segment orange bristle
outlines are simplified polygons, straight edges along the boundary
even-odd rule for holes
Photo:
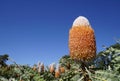
[[[73,24],[73,26],[70,30],[69,33],[69,45],[70,55],[72,59],[74,59],[84,61],[86,62],[92,60],[96,55],[96,43],[95,38],[94,31],[89,24],[88,20],[85,18],[80,16],[80,17],[75,20]],[[82,21],[83,19],[83,23]]]

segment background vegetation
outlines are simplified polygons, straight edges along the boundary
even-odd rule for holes
[[[83,75],[83,70],[81,68],[81,63],[79,61],[75,61],[71,59],[69,55],[66,55],[62,57],[59,61],[59,65],[51,64],[51,66],[44,66],[44,64],[42,63],[35,64],[35,65],[31,67],[32,66],[26,65],[19,65],[8,56],[10,55],[4,54],[5,55],[0,55],[0,81],[120,81],[120,43],[115,43],[117,44],[112,45],[109,47],[102,46],[106,49],[105,50],[98,53],[95,59],[91,62],[87,63],[88,67],[84,70],[86,70],[86,75]],[[9,65],[7,63],[6,65],[6,61],[11,61],[14,63]],[[84,76],[89,77],[89,80],[85,80],[84,77]]]

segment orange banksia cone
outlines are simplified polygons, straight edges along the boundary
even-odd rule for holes
[[[60,77],[60,73],[59,68],[56,68],[55,73],[55,78],[59,78]]]
[[[37,69],[37,67],[35,66],[33,66],[33,70],[36,71]]]
[[[60,72],[59,71],[55,71],[55,78],[59,78],[60,76]]]
[[[94,31],[91,27],[89,23],[88,19],[82,16],[79,16],[73,23],[73,25],[69,32],[69,46],[70,56],[73,60],[74,59],[82,61],[87,62],[93,59],[96,55],[96,43],[95,38]]]
[[[65,68],[64,67],[60,67],[60,71],[61,73],[65,73]]]
[[[54,63],[50,65],[50,71],[52,74],[55,70]]]

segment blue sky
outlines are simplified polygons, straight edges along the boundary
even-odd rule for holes
[[[0,54],[9,54],[9,56],[15,60],[18,64],[28,64],[32,65],[38,62],[39,61],[44,63],[48,65],[53,62],[58,62],[59,59],[63,56],[67,54],[69,54],[68,44],[68,40],[69,30],[70,29],[75,18],[79,16],[84,16],[88,18],[95,32],[97,47],[97,53],[101,50],[103,50],[102,45],[110,46],[110,45],[115,43],[114,37],[115,38],[119,39],[120,37],[120,0],[68,0],[18,0],[1,0],[0,3]]]

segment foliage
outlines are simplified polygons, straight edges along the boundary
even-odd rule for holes
[[[120,73],[119,69],[120,71],[120,48],[119,50],[120,44],[114,44],[116,45],[112,45],[108,48],[106,48],[106,50],[101,52],[97,55],[96,62],[97,68],[104,69],[104,70],[109,69],[110,70],[119,71]]]
[[[8,59],[9,56],[6,54],[2,55],[0,55],[0,66],[6,66],[6,63],[5,63]]]
[[[89,67],[85,67],[85,70],[83,70],[81,62],[77,61],[71,59],[70,56],[66,55],[62,57],[59,61],[59,64],[60,66],[65,68],[65,72],[61,73],[60,72],[60,76],[56,78],[55,76],[55,72],[54,70],[51,74],[49,67],[45,67],[43,71],[38,71],[38,67],[39,66],[35,65],[32,67],[31,67],[28,65],[19,65],[14,61],[12,59],[13,64],[9,65],[6,64],[6,61],[10,59],[8,55],[0,55],[0,81],[120,81],[120,45],[118,42],[117,44],[111,45],[111,46],[106,48],[105,50],[98,53],[96,59],[92,62],[90,62],[86,65]],[[84,80],[87,79],[89,80]]]
[[[119,74],[114,71],[104,70],[99,70],[97,71],[96,71],[94,75],[91,76],[93,80],[94,81],[120,81],[120,75],[117,75]]]

